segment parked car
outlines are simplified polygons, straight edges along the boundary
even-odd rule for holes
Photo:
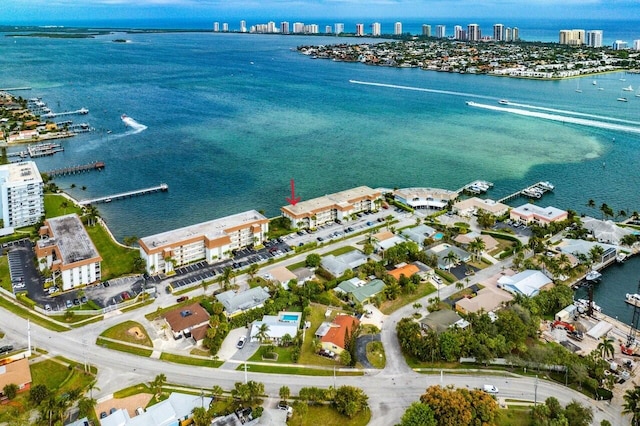
[[[103,419],[107,417],[107,413],[105,412],[101,412],[99,417],[101,418],[99,419]]]
[[[185,301],[189,299],[189,296],[182,296],[178,298],[177,299],[177,303],[180,303]]]
[[[44,308],[47,312],[51,311],[52,309],[50,304],[46,304]]]
[[[236,346],[238,349],[242,349],[244,347],[246,340],[246,336],[241,336],[238,341],[236,345]]]
[[[67,308],[71,308],[73,307],[73,303],[72,300],[66,300],[66,308],[69,309]]]
[[[79,306],[81,304],[79,299],[78,298],[74,298],[73,300],[73,304],[77,306]]]
[[[11,352],[14,349],[12,345],[6,345],[1,347],[0,348],[0,354],[3,354]]]
[[[80,299],[80,303],[83,304],[87,303],[88,302],[88,298],[86,296],[82,296]]]

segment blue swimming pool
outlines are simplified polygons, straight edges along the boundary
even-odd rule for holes
[[[281,317],[283,321],[289,321],[293,322],[298,321],[299,317],[299,315],[289,314],[285,314],[287,315],[282,315],[282,317]]]
[[[437,233],[436,233],[433,238],[436,240],[441,240],[443,237],[443,233],[439,233],[441,232]]]

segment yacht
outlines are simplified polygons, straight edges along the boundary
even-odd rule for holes
[[[576,305],[582,306],[586,309],[587,309],[589,305],[589,301],[586,299],[579,299],[575,301]],[[601,312],[601,307],[593,302],[591,302],[591,307],[594,311]]]
[[[619,97],[618,99],[617,97],[617,101],[624,102],[628,102],[627,98],[623,97]]]
[[[597,85],[597,81],[595,80],[593,80],[592,84],[595,85]]]
[[[629,87],[625,87],[621,90],[626,91],[633,92],[634,90],[632,86],[632,85],[627,86]]]
[[[601,278],[602,274],[595,270],[590,270],[586,275],[586,280],[589,281],[597,281]]]
[[[619,263],[623,263],[626,259],[627,258],[627,254],[621,252],[619,253],[618,253],[616,257],[616,261]]]
[[[498,103],[504,105],[508,105],[509,103],[509,101],[505,99],[501,99]]]
[[[540,182],[539,185],[543,188],[550,191],[553,191],[555,187],[552,183],[548,181],[543,181],[545,182]]]
[[[636,293],[633,294],[627,293],[625,297],[625,301],[630,304],[635,305],[636,305],[640,304],[640,294]]]

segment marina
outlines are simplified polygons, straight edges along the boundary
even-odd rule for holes
[[[137,196],[150,194],[158,192],[168,192],[168,185],[164,183],[157,186],[124,192],[111,195],[78,201],[78,205],[85,205],[103,203],[109,203],[113,201],[132,197]]]
[[[61,116],[74,115],[85,115],[89,113],[89,110],[85,108],[80,108],[80,109],[73,111],[67,111],[58,113],[50,112],[45,114],[40,117],[44,118],[52,118]]]
[[[540,199],[546,193],[554,190],[555,186],[551,182],[547,181],[540,181],[522,190],[517,191],[502,198],[496,201],[502,203],[514,199],[521,196],[532,198]]]
[[[28,146],[26,151],[13,152],[7,154],[7,157],[12,158],[18,157],[20,160],[28,158],[37,158],[41,157],[54,155],[56,153],[65,151],[64,149],[60,144],[54,143],[42,143]]]
[[[456,190],[457,194],[464,193],[469,193],[477,195],[485,193],[495,185],[491,182],[480,180],[476,180]]]
[[[102,171],[105,167],[105,163],[101,161],[97,161],[92,163],[83,165],[72,166],[43,172],[43,173],[47,174],[50,178],[69,175],[87,172],[92,171]]]

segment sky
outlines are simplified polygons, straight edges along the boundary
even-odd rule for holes
[[[246,20],[249,24],[259,22],[301,19],[374,19],[387,20],[443,18],[479,19],[492,18],[507,20],[536,18],[558,20],[581,19],[608,20],[636,18],[640,9],[640,1],[636,0],[415,0],[0,0],[0,25],[61,25],[76,22],[80,23],[131,20],[140,22],[145,20],[176,21],[198,20],[204,22]]]

